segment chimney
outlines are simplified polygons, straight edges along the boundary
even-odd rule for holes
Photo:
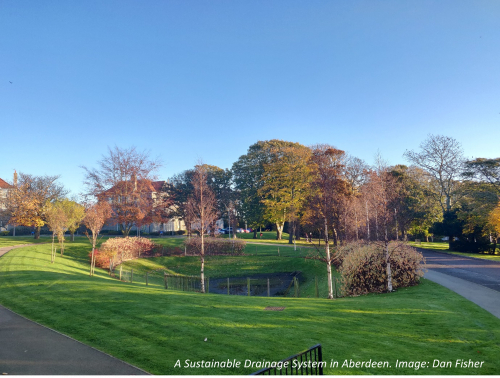
[[[18,176],[16,170],[14,171],[13,180],[13,186],[16,187],[17,187],[18,180]]]

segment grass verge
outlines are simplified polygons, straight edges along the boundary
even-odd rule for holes
[[[432,250],[438,251],[460,256],[477,258],[494,261],[500,261],[500,254],[498,253],[494,254],[494,255],[486,253],[476,253],[460,252],[450,251],[449,246],[447,242],[421,242],[421,244],[417,244],[414,242],[409,242],[409,244],[415,247]]]
[[[399,290],[394,293],[340,299],[333,301],[310,298],[269,298],[176,292],[138,283],[131,284],[114,280],[104,271],[96,268],[96,276],[88,277],[88,242],[77,241],[67,245],[65,255],[56,257],[56,264],[50,264],[50,245],[37,245],[14,250],[0,258],[0,303],[14,311],[155,374],[248,374],[259,369],[245,366],[245,361],[280,360],[317,343],[322,343],[324,360],[328,362],[325,374],[497,374],[500,370],[500,320],[451,291],[424,279],[419,286]],[[187,359],[194,361],[216,361],[237,360],[243,364],[237,369],[184,367]],[[279,262],[274,259],[266,263],[266,252],[262,249],[262,256],[254,261],[250,259],[238,269],[278,269]],[[354,368],[342,367],[344,360],[359,361],[387,361],[391,367],[377,368]],[[179,256],[178,260],[167,263],[177,271],[194,272],[197,262]],[[431,367],[417,369],[395,367],[396,361],[427,361]],[[482,368],[455,368],[456,359],[484,361]],[[225,275],[233,266],[209,260],[206,268]],[[434,360],[452,362],[451,368],[432,367]],[[134,263],[163,265],[162,257]],[[284,306],[284,312],[264,311],[265,306]],[[312,265],[301,268],[314,274],[316,268]],[[340,362],[338,367],[330,368],[331,360]],[[309,263],[303,259],[290,259],[298,262]],[[182,367],[174,367],[179,360]]]

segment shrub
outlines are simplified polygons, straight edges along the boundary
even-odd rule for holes
[[[0,234],[2,236],[8,236],[9,235],[9,231],[1,231]]]
[[[205,255],[243,255],[246,242],[240,239],[226,239],[214,237],[204,237],[204,247]],[[194,254],[198,255],[201,250],[201,237],[193,237],[185,240],[184,242],[188,254]]]
[[[357,295],[366,294],[372,292],[383,292],[387,291],[387,277],[384,245],[380,243],[363,244],[347,245],[339,248],[342,259],[342,263],[340,267],[340,272],[342,277],[343,291],[345,295]],[[425,260],[421,253],[418,252],[407,244],[400,242],[391,242],[389,245],[389,252],[391,267],[393,288],[412,286],[418,283],[424,272]]]
[[[177,233],[175,234],[180,235],[184,235],[186,232],[186,230],[179,230],[175,232]]]
[[[465,252],[478,253],[488,251],[490,248],[490,242],[486,239],[479,239],[476,241],[471,241],[460,239],[461,240],[452,241],[451,246],[451,250],[459,252]]]
[[[96,255],[96,266],[103,268],[109,268],[110,258],[114,266],[124,261],[138,258],[142,256],[152,256],[157,254],[158,248],[162,247],[157,245],[149,239],[138,237],[125,237],[123,238],[113,238],[109,239],[102,244]]]

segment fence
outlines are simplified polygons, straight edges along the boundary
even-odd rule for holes
[[[322,349],[321,344],[318,344],[306,350],[281,361],[273,366],[268,367],[251,374],[252,375],[323,375],[323,368],[327,365],[322,359]]]

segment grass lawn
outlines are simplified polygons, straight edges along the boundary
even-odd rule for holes
[[[19,245],[23,244],[42,243],[47,242],[50,240],[48,238],[44,238],[44,237],[35,240],[32,236],[0,236],[0,248],[5,247]]]
[[[257,233],[257,239],[253,239],[253,233],[237,233],[237,238],[244,239],[249,242],[262,243],[285,244],[289,245],[289,233],[282,233],[282,240],[276,240],[276,231],[262,231],[262,237],[260,237],[260,233]],[[304,238],[300,238],[302,239],[296,241],[296,245],[308,246],[312,246],[313,243],[317,245],[319,243],[318,239],[312,239],[312,242],[307,242]],[[227,238],[230,236],[225,234],[224,233],[223,237]],[[320,244],[323,245],[323,239]]]
[[[495,261],[500,261],[500,252],[493,255],[485,253],[474,253],[460,252],[450,251],[448,242],[421,242],[421,244],[417,244],[414,242],[409,242],[409,244],[415,247],[439,251],[461,256],[478,258],[483,259]]]
[[[322,343],[324,360],[328,362],[325,374],[498,374],[500,370],[500,319],[445,288],[424,279],[420,285],[392,293],[340,299],[333,301],[311,298],[272,298],[192,293],[166,290],[158,286],[146,286],[142,283],[125,283],[112,278],[104,270],[96,269],[96,276],[88,277],[88,242],[79,239],[68,243],[64,256],[57,255],[55,264],[50,264],[50,245],[36,245],[13,250],[0,258],[0,303],[14,311],[155,374],[248,374],[259,369],[244,366],[245,361],[280,360],[317,343]],[[207,262],[207,272],[221,276],[242,271],[290,269],[298,267],[308,276],[325,270],[321,264],[314,261],[288,257],[276,257],[273,250],[257,250],[258,256],[222,259],[210,258]],[[166,267],[172,271],[194,274],[197,269],[195,257],[161,257],[130,262],[137,270]],[[187,359],[194,361],[222,361],[235,359],[242,362],[242,368],[236,369],[174,368],[177,360],[183,367]],[[343,361],[388,361],[392,368],[342,368]],[[431,367],[418,369],[395,367],[396,361],[427,361]],[[484,361],[483,368],[455,368],[456,359]],[[432,368],[433,360],[451,361],[452,368]],[[264,311],[265,306],[285,306],[285,311]],[[329,368],[330,360],[339,361],[339,368]],[[161,243],[176,243],[171,239],[164,238]]]

